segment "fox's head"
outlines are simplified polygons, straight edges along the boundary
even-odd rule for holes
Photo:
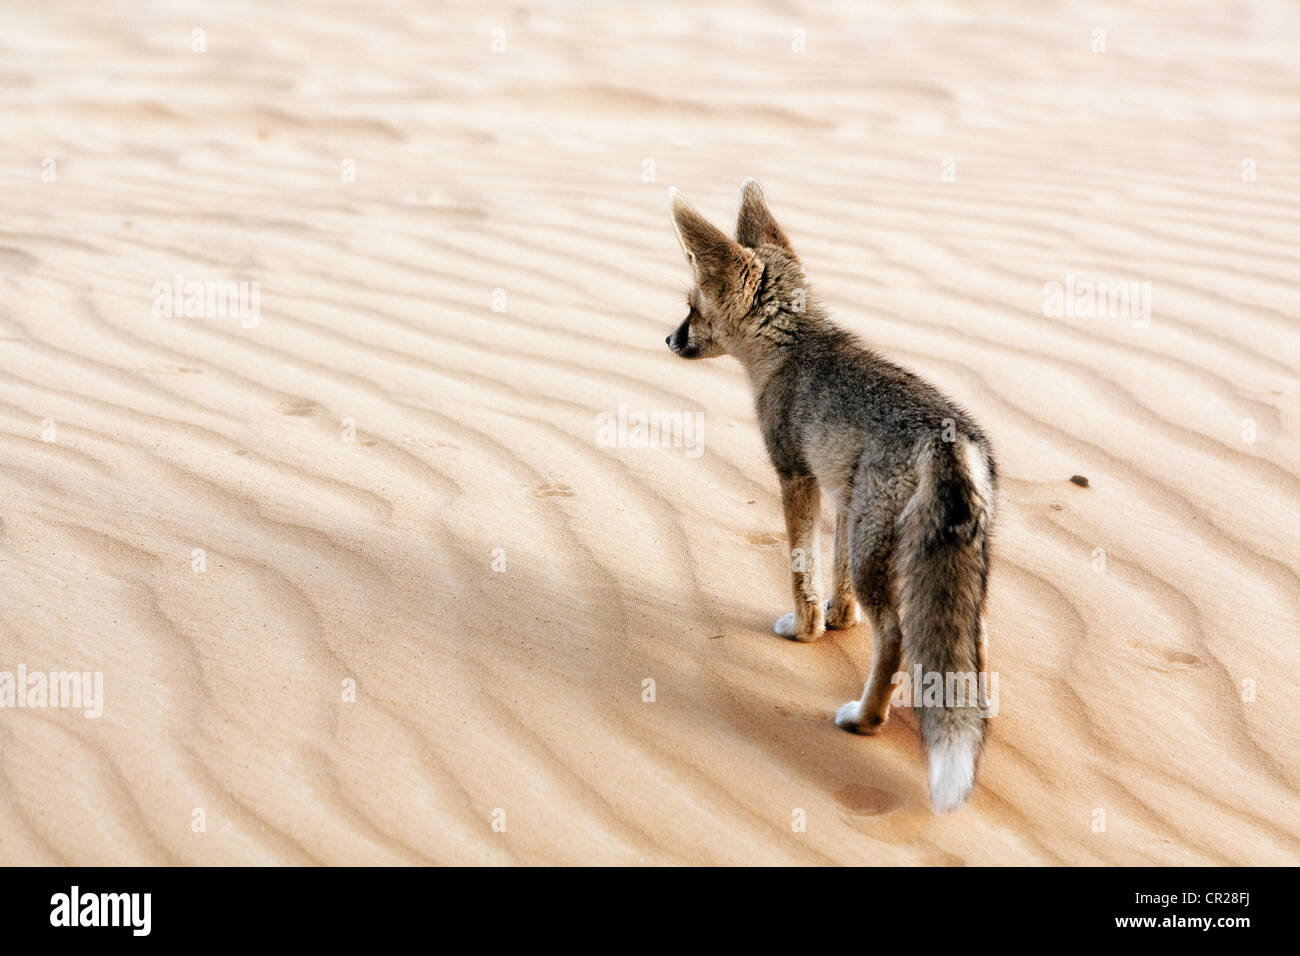
[[[768,209],[760,185],[752,178],[741,185],[736,240],[732,240],[688,205],[676,189],[671,190],[672,216],[677,235],[694,275],[695,284],[688,295],[688,316],[665,340],[671,351],[684,358],[708,358],[726,353],[742,357],[759,347],[792,342],[807,313],[808,295],[803,270],[787,238]]]

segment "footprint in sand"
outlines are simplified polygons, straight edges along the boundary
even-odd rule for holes
[[[283,402],[276,406],[277,411],[285,415],[299,417],[307,417],[314,416],[319,413],[321,406],[316,402],[304,399],[296,399]]]
[[[1130,647],[1146,658],[1148,664],[1162,670],[1171,669],[1199,669],[1207,666],[1203,658],[1192,653],[1147,642],[1136,641],[1130,643]]]
[[[533,496],[540,498],[563,497],[572,497],[576,496],[569,486],[562,484],[548,481],[531,489]]]
[[[884,789],[854,784],[850,784],[843,787],[834,794],[835,798],[840,805],[853,814],[862,815],[877,815],[889,812],[902,804],[902,800],[898,795]]]

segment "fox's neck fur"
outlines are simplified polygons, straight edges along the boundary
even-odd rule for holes
[[[746,315],[727,344],[727,350],[744,368],[755,393],[760,393],[773,374],[788,360],[799,353],[812,340],[833,334],[837,331],[824,307],[815,298],[797,264],[783,256],[779,260],[769,250],[770,264],[765,264],[763,276]]]

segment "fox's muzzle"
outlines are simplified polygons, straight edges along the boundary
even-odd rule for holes
[[[675,331],[665,338],[666,343],[671,351],[683,358],[695,358],[698,354],[698,349],[690,343],[689,337],[690,329],[690,320],[689,315]]]

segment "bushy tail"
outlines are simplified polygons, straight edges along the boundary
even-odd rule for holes
[[[964,804],[973,787],[977,762],[984,743],[985,719],[979,707],[978,682],[983,662],[981,620],[988,568],[987,541],[994,509],[994,477],[991,463],[974,442],[961,438],[956,442],[936,442],[922,450],[917,489],[899,518],[897,554],[904,656],[923,671],[922,686],[914,689],[920,706],[920,729],[928,756],[931,798],[935,812],[946,813]],[[935,704],[935,693],[942,695],[942,703]],[[936,673],[941,684],[930,686]]]

